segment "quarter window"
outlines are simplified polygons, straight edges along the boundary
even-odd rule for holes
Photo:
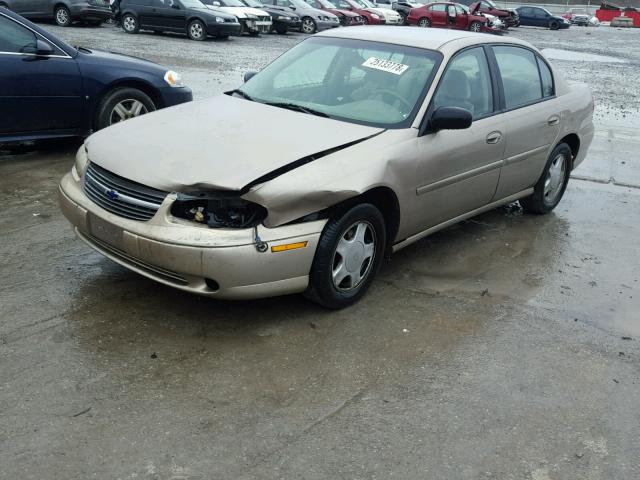
[[[520,47],[502,46],[493,47],[502,80],[506,105],[507,109],[513,109],[542,99],[542,86],[536,57],[532,51]]]
[[[554,87],[553,79],[551,71],[548,65],[542,59],[538,57],[537,60],[540,71],[541,78],[542,82],[542,89],[543,97],[550,97],[555,94]]]
[[[486,58],[483,48],[477,47],[465,51],[457,55],[450,63],[440,83],[434,98],[434,108],[443,106],[463,108],[470,111],[475,120],[494,112],[492,83]]]
[[[36,53],[36,37],[34,33],[22,26],[4,16],[0,16],[0,53]]]

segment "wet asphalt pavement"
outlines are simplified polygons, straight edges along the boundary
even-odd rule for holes
[[[637,47],[640,31],[602,27],[555,32],[522,27],[511,34],[552,50],[553,61],[569,79],[589,82],[596,96],[597,137],[583,166],[576,170],[562,203],[550,216],[526,216],[516,207],[498,209],[439,233],[399,252],[385,265],[366,298],[350,309],[329,313],[297,296],[238,303],[220,302],[180,293],[134,274],[93,252],[74,236],[56,204],[57,181],[71,167],[77,141],[58,142],[0,156],[0,274],[0,479],[461,479],[602,480],[640,478],[640,137],[640,51]],[[112,28],[48,28],[71,43],[154,59],[181,72],[199,99],[239,85],[244,71],[257,69],[303,38],[300,34],[197,43],[175,36],[145,34],[130,36]],[[579,53],[612,57],[597,59]]]

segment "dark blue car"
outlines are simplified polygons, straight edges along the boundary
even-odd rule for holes
[[[178,74],[154,63],[122,55],[71,47],[22,17],[4,8],[0,8],[0,142],[18,141],[71,136],[88,136],[91,132],[138,115],[193,100],[191,90],[183,85]]]
[[[532,6],[524,6],[516,8],[516,10],[519,16],[519,24],[523,26],[535,26],[548,28],[554,30],[569,28],[570,22],[560,16],[554,15],[544,8]]]

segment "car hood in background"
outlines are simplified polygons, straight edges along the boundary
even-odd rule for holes
[[[264,10],[257,9],[249,7],[233,7],[217,6],[213,6],[207,5],[208,8],[212,10],[216,10],[220,11],[237,16],[239,18],[245,18],[250,15],[258,17],[262,17],[269,16]]]
[[[220,95],[204,101],[190,103],[162,110],[113,125],[92,135],[85,143],[89,160],[122,177],[165,191],[190,192],[209,189],[240,190],[258,178],[306,157],[361,140],[384,131],[384,129],[354,124],[284,109],[225,95]]]

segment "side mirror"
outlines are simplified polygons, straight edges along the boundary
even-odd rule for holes
[[[180,9],[180,5],[176,3],[173,3],[171,6],[172,10],[173,9],[179,10]]]
[[[460,130],[469,128],[472,123],[472,115],[470,111],[459,107],[438,107],[433,113],[429,121],[429,128],[434,131],[443,130]]]
[[[47,56],[52,55],[55,53],[53,48],[50,44],[43,40],[37,38],[36,43],[36,49],[35,54],[38,56]]]
[[[244,81],[245,83],[248,81],[258,73],[259,72],[253,71],[249,71],[244,74]]]

